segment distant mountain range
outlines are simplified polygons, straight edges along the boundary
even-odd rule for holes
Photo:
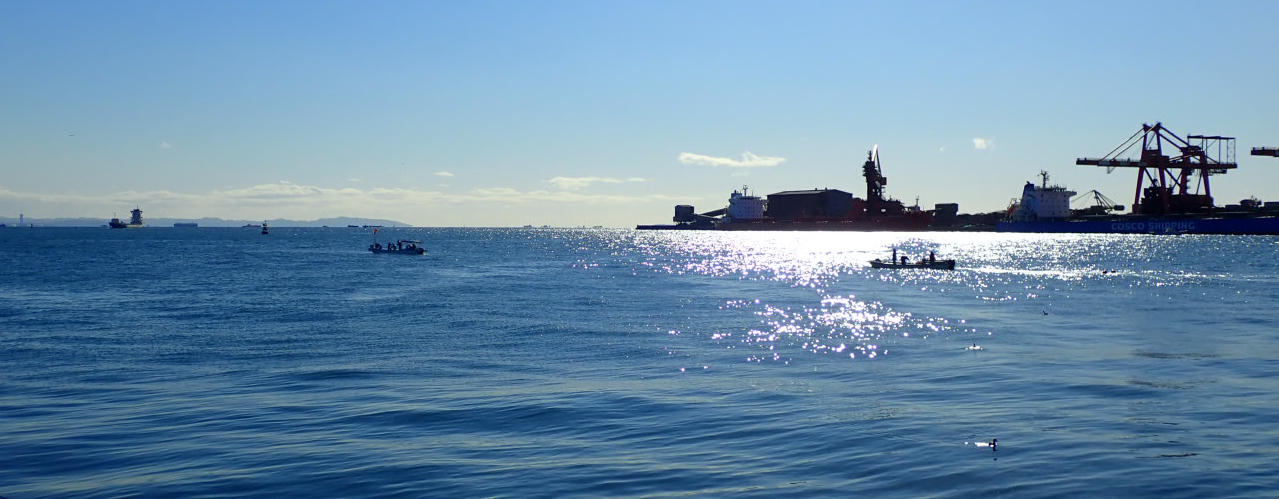
[[[346,217],[337,217],[308,221],[303,221],[284,219],[273,219],[264,221],[270,226],[277,227],[347,227],[351,225],[360,226],[411,227],[411,225],[393,220]],[[0,217],[0,223],[8,227],[23,226],[52,227],[105,227],[108,220],[101,218],[42,218],[24,217],[20,222],[19,218]],[[241,227],[245,225],[261,225],[263,220],[230,220],[208,217],[195,219],[187,218],[158,218],[144,217],[144,224],[149,227],[172,227],[176,223],[194,223],[201,227]]]

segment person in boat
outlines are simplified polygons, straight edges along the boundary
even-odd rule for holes
[[[908,258],[906,255],[902,255],[900,258],[901,265],[904,266],[908,265]]]
[[[929,263],[936,263],[935,254],[933,251],[930,251],[929,256]]]

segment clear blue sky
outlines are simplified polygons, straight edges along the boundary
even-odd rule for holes
[[[1279,2],[1086,2],[634,1],[0,1],[0,96],[0,217],[121,216],[137,204],[151,217],[290,218],[308,220],[336,216],[387,218],[421,226],[601,225],[622,227],[669,221],[675,203],[714,210],[744,183],[758,194],[822,186],[865,195],[859,168],[869,148],[879,144],[890,196],[931,208],[935,203],[958,202],[962,212],[1001,211],[1041,169],[1080,193],[1095,188],[1125,205],[1132,201],[1135,173],[1073,165],[1076,157],[1104,155],[1144,124],[1159,121],[1178,133],[1237,136],[1238,170],[1212,180],[1219,205],[1250,196],[1279,201],[1279,159],[1248,156],[1252,146],[1279,146]]]

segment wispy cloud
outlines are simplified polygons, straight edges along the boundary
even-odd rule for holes
[[[173,146],[167,141],[161,141],[160,145],[158,146],[161,148],[172,148]]]
[[[625,179],[620,179],[608,177],[555,177],[546,181],[564,191],[570,191],[583,189],[595,183],[612,183],[635,182],[644,182],[646,179],[634,177]]]
[[[440,171],[434,173],[435,176],[444,177],[455,177],[455,174],[451,172],[445,171]]]
[[[993,139],[979,138],[973,138],[972,140],[975,148],[981,150],[993,148],[994,144]]]
[[[731,158],[710,156],[686,152],[679,153],[678,159],[681,163],[688,164],[695,164],[711,166],[719,166],[736,168],[749,167],[760,167],[775,166],[788,160],[784,157],[775,157],[759,156],[747,151],[742,154],[741,160]]]

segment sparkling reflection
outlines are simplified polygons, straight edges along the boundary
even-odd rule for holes
[[[971,345],[976,337],[990,338],[995,332],[981,331],[968,325],[974,314],[1018,313],[1018,307],[1047,316],[1078,293],[1100,289],[1114,297],[1173,298],[1198,293],[1209,283],[1229,291],[1229,280],[1278,281],[1272,266],[1259,265],[1254,274],[1241,275],[1236,268],[1212,264],[1221,256],[1211,251],[1253,251],[1273,255],[1275,245],[1266,240],[1199,236],[1174,237],[1135,235],[1012,234],[949,232],[894,233],[780,232],[733,233],[709,231],[627,231],[592,235],[601,239],[579,246],[595,249],[595,258],[586,258],[577,266],[593,270],[597,263],[628,266],[633,275],[655,273],[709,277],[720,295],[743,297],[721,301],[723,312],[746,312],[757,319],[756,324],[727,314],[715,331],[698,331],[726,348],[743,350],[741,358],[757,362],[788,362],[800,355],[832,356],[857,360],[882,358],[895,350],[933,337],[961,341],[956,349]],[[869,260],[889,258],[894,251],[913,260],[933,254],[959,262],[955,271],[927,270],[897,271],[870,269]]]

